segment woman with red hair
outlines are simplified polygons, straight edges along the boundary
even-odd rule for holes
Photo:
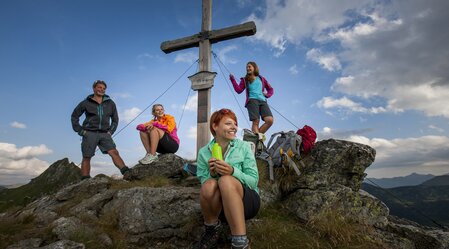
[[[226,221],[229,225],[232,237],[232,248],[249,248],[249,241],[246,235],[246,229],[245,220],[252,218],[257,214],[260,206],[260,200],[258,186],[258,171],[254,155],[250,147],[249,143],[236,138],[236,133],[238,128],[237,119],[235,113],[228,109],[222,109],[213,113],[210,119],[210,130],[214,138],[209,144],[199,150],[197,162],[197,176],[202,184],[200,194],[200,203],[202,212],[204,219],[205,231],[202,236],[200,241],[196,244],[195,248],[215,248],[218,242],[219,236],[218,232],[221,226],[221,220]],[[216,143],[221,147],[222,155],[217,158],[223,157],[223,161],[212,156],[212,147]]]

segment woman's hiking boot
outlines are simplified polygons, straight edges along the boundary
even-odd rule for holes
[[[205,225],[205,230],[201,237],[200,241],[195,244],[193,248],[196,249],[209,249],[216,248],[217,246],[220,235],[219,232],[221,228],[221,222],[219,219],[217,225],[210,225],[212,226]]]

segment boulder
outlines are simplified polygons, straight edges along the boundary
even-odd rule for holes
[[[342,140],[329,139],[317,142],[310,154],[305,156],[302,161],[305,165],[297,164],[302,174],[298,177],[293,170],[280,168],[276,170],[279,186],[282,194],[286,195],[298,189],[316,189],[331,188],[337,184],[348,187],[354,191],[358,191],[366,175],[365,169],[371,165],[374,161],[376,153],[374,149],[366,145]]]
[[[98,176],[93,178],[87,179],[77,183],[64,188],[56,193],[55,198],[59,201],[65,201],[71,199],[75,197],[79,197],[83,195],[86,196],[91,196],[95,194],[99,193],[109,188],[110,184],[110,178],[106,177]]]
[[[286,202],[286,207],[300,219],[307,221],[319,214],[331,210],[340,214],[351,221],[366,225],[372,225],[378,227],[384,227],[387,225],[388,221],[387,217],[389,213],[388,207],[382,202],[362,190],[356,192],[346,186],[336,185],[332,190],[324,188],[312,190],[308,189],[299,189],[287,197]]]
[[[118,191],[109,189],[104,191],[103,191],[94,195],[89,198],[84,199],[78,204],[74,206],[70,209],[70,213],[75,216],[80,217],[89,217],[90,219],[97,220],[102,209],[105,204],[112,200],[113,196]]]
[[[138,164],[130,169],[124,176],[124,180],[140,180],[152,176],[161,176],[171,178],[177,178],[182,176],[182,167],[186,161],[180,157],[174,154],[163,154],[159,156],[158,160],[150,164],[146,165]]]
[[[103,213],[116,213],[118,221],[118,226],[120,230],[128,234],[128,238],[131,243],[141,245],[156,245],[155,243],[175,238],[173,242],[174,244],[177,237],[185,242],[181,245],[185,246],[186,239],[191,240],[190,236],[194,233],[195,237],[199,235],[198,229],[202,224],[202,219],[199,202],[199,188],[194,188],[170,186],[169,187],[159,188],[139,187],[121,190],[116,193],[113,199],[104,206]]]

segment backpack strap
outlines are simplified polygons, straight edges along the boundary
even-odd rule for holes
[[[295,154],[296,155],[297,155],[299,159],[301,154],[300,152],[301,150],[302,137],[294,133],[294,135],[291,139],[291,143],[293,146]]]
[[[293,161],[287,154],[287,153],[284,152],[283,155],[286,159],[288,163],[289,167],[293,168],[297,175],[300,176],[301,174],[301,173],[298,168],[296,164]]]
[[[271,181],[274,181],[274,164],[270,156],[267,152],[263,151],[257,156],[257,158],[267,162],[268,163],[269,171],[269,177]]]
[[[271,135],[270,139],[267,145],[267,149],[269,149],[271,145],[271,144],[276,136],[282,134],[284,134],[284,132],[282,131],[275,133]]]

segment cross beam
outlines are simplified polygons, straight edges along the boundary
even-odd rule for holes
[[[216,73],[210,72],[211,68],[211,44],[219,42],[244,36],[250,36],[256,34],[256,26],[254,22],[248,22],[238,25],[216,30],[211,30],[211,18],[212,0],[202,0],[202,23],[201,32],[194,35],[169,41],[162,42],[160,47],[163,52],[169,53],[194,47],[199,47],[199,68],[197,73],[189,77],[192,83],[192,89],[198,91],[197,124],[197,154],[201,147],[205,146],[210,140],[209,124],[210,110],[210,97]]]
[[[167,54],[175,51],[182,50],[199,46],[200,41],[208,39],[211,44],[244,36],[250,36],[256,34],[256,27],[255,22],[251,21],[242,24],[222,29],[203,32],[198,33],[198,34],[174,40],[170,41],[166,41],[162,43],[160,47],[162,51]]]

